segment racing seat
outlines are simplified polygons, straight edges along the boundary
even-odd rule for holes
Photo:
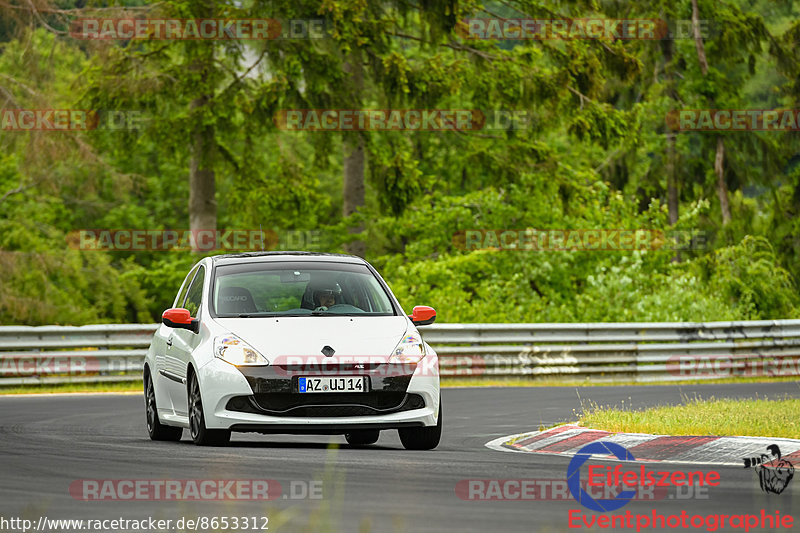
[[[225,287],[220,290],[217,309],[220,314],[234,314],[257,313],[258,311],[250,291],[241,287]]]
[[[317,307],[314,304],[313,294],[315,289],[310,283],[306,288],[301,300],[301,308],[306,309],[313,310]]]

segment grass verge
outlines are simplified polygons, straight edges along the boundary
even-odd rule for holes
[[[143,393],[143,384],[141,380],[132,380],[128,381],[103,383],[78,383],[56,384],[30,385],[20,386],[0,387],[0,395],[7,394],[47,394],[70,393],[89,393],[112,392],[118,393],[127,392],[134,392]]]
[[[585,409],[579,420],[579,424],[585,427],[614,432],[644,433],[674,435],[694,435],[747,436],[800,438],[800,399],[791,398],[777,399],[704,399],[697,397],[684,399],[683,405],[661,406],[639,411],[615,407],[611,408],[592,405]]]

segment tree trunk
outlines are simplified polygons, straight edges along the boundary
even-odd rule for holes
[[[679,190],[676,166],[676,133],[667,128],[665,152],[666,158],[665,167],[667,191],[668,219],[670,226],[674,226],[679,221]],[[666,93],[673,103],[672,109],[678,108],[679,97],[675,89],[672,65],[674,51],[672,39],[666,39],[661,42],[664,61],[664,73],[666,81]],[[681,261],[681,252],[677,249],[671,261],[676,263]],[[654,84],[658,81],[655,75]],[[666,18],[662,12],[662,19]]]
[[[707,76],[708,68],[707,58],[705,54],[704,45],[700,32],[699,21],[699,10],[697,0],[692,0],[692,24],[693,32],[698,58],[700,65],[702,74]]]
[[[345,218],[355,213],[364,205],[365,197],[364,172],[365,158],[365,149],[363,137],[357,133],[346,135],[343,144],[344,156],[343,212]],[[356,240],[347,244],[346,248],[349,253],[363,257],[365,253],[365,242],[361,240]],[[359,224],[350,228],[350,233],[357,233],[363,230],[363,224]]]
[[[194,252],[208,252],[211,245],[216,246],[216,241],[203,236],[200,243],[204,246],[198,246],[198,231],[217,231],[217,204],[215,196],[215,175],[213,163],[215,158],[215,133],[213,125],[203,125],[202,109],[209,104],[212,96],[212,75],[214,67],[214,49],[212,44],[200,42],[196,44],[195,55],[191,62],[191,68],[198,76],[198,88],[201,94],[190,102],[190,114],[195,125],[191,135],[189,181],[189,208],[190,228],[194,236],[193,246]],[[214,11],[213,4],[206,4],[201,8],[205,16],[212,16]]]
[[[190,228],[197,241],[198,231],[208,230],[216,231],[217,225],[217,204],[215,198],[215,174],[213,170],[211,158],[214,148],[214,133],[213,128],[206,126],[197,129],[192,138],[189,180],[189,208]],[[192,102],[191,107],[195,108],[205,105],[204,98],[198,98]],[[195,245],[194,251],[209,251],[202,250]],[[210,242],[206,236],[203,241]]]
[[[669,222],[672,225],[676,224],[679,217],[679,201],[678,188],[675,164],[676,150],[676,132],[669,131],[668,127],[666,134],[666,163],[665,167],[667,182],[667,198]],[[678,98],[674,88],[672,72],[671,72],[673,56],[673,41],[668,39],[662,42],[662,52],[664,60],[664,71],[666,82],[666,92],[677,108]]]
[[[727,225],[731,219],[727,185],[724,180],[724,142],[721,136],[717,138],[717,142],[714,167],[717,178],[716,186],[721,208],[723,226]],[[705,53],[703,40],[700,34],[699,21],[699,12],[697,0],[692,0],[692,24],[696,48],[702,74],[706,76],[708,72],[708,63]],[[715,105],[712,99],[711,106]]]
[[[666,166],[668,215],[670,225],[674,225],[678,222],[679,214],[679,209],[678,188],[675,169],[676,137],[676,133],[666,133],[667,144],[666,149],[667,162]]]
[[[664,169],[667,175],[667,207],[669,214],[669,222],[670,226],[675,225],[678,221],[678,181],[675,166],[675,156],[676,150],[675,146],[676,134],[667,127],[666,136],[666,162]],[[664,39],[661,43],[661,53],[664,57],[664,77],[666,81],[666,93],[673,103],[673,109],[678,108],[678,95],[675,89],[674,80],[672,73],[673,41],[670,39]],[[658,83],[657,75],[653,75],[653,83]],[[662,18],[666,17],[662,13]]]
[[[731,215],[728,196],[728,191],[724,176],[724,142],[722,137],[718,135],[717,140],[715,163],[715,171],[717,178],[717,191],[720,202],[723,224],[724,225],[728,224],[731,219]]]
[[[360,132],[344,132],[343,140],[343,216],[347,217],[357,212],[365,203],[365,140]],[[344,65],[344,71],[350,75],[349,84],[354,96],[352,109],[361,109],[361,95],[364,89],[363,68],[360,51],[354,50]],[[364,257],[366,250],[366,243],[362,240],[354,240],[345,246],[346,251],[351,254]],[[349,233],[359,233],[365,229],[363,223],[349,227]]]

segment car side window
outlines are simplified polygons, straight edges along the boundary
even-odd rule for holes
[[[198,269],[194,269],[187,275],[180,289],[175,302],[174,307],[183,307],[183,303],[187,292],[190,285]]]
[[[204,267],[200,265],[189,289],[188,290],[184,307],[189,310],[191,316],[196,317],[201,305],[204,281]]]

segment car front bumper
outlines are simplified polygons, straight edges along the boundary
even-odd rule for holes
[[[440,399],[437,355],[431,354],[423,358],[424,364],[411,366],[386,363],[378,364],[330,366],[319,372],[295,369],[286,366],[236,367],[216,358],[197,370],[203,402],[206,425],[209,429],[226,429],[267,433],[337,434],[358,429],[394,429],[408,427],[436,425]],[[337,376],[368,376],[369,391],[364,393],[297,393],[297,377],[314,375]]]

